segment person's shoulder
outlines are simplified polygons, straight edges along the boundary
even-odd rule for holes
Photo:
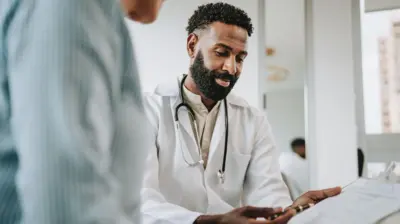
[[[158,92],[157,90],[161,84],[159,84],[154,87],[146,90],[143,93],[143,102],[146,115],[150,122],[154,127],[157,127],[159,122],[163,105],[163,95]]]
[[[164,81],[157,84],[154,87],[150,88],[143,92],[143,99],[146,110],[149,112],[153,111],[153,113],[160,113],[163,107],[170,105],[170,101],[169,99],[179,96],[179,89],[177,81],[177,79],[171,79]]]
[[[154,91],[147,91],[143,93],[143,98],[144,106],[146,110],[147,114],[148,113],[152,111],[154,112],[156,111],[160,111],[161,109],[163,98],[163,96]]]
[[[162,96],[153,91],[147,91],[143,93],[143,99],[145,104],[154,103],[160,103],[162,98]]]
[[[145,101],[159,101],[164,97],[173,97],[178,95],[179,93],[176,82],[177,82],[176,79],[169,79],[171,80],[164,81],[157,84],[153,87],[145,91],[144,91],[143,95],[145,99]]]

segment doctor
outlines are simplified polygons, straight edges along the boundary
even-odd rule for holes
[[[190,68],[188,74],[180,76],[156,87],[154,91],[145,97],[145,105],[153,129],[152,133],[154,146],[149,152],[142,193],[143,200],[142,211],[145,224],[167,223],[172,224],[197,223],[253,223],[250,218],[264,217],[272,213],[267,207],[285,207],[309,203],[316,203],[325,198],[340,193],[340,188],[336,188],[306,193],[293,203],[282,179],[278,163],[278,152],[273,141],[270,126],[263,112],[251,106],[242,98],[230,92],[239,78],[247,55],[247,42],[253,31],[251,20],[244,11],[226,3],[210,3],[199,7],[188,21],[187,53],[190,58]],[[286,219],[276,223],[286,223],[288,216]],[[240,206],[263,206],[258,208]],[[256,223],[271,223],[266,221]]]

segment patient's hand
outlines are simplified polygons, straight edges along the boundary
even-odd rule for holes
[[[341,193],[341,187],[334,187],[336,188],[331,188],[320,190],[313,191],[309,191],[305,193],[295,200],[293,204],[289,207],[295,208],[294,207],[301,205],[311,204],[315,204],[327,198],[335,196]]]

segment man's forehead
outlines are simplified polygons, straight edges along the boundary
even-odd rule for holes
[[[204,40],[207,44],[205,45],[212,45],[227,46],[228,48],[238,52],[246,53],[247,47],[247,37],[248,35],[246,30],[240,27],[233,25],[228,25],[220,22],[216,22],[211,24],[204,35]]]
[[[232,40],[238,41],[243,43],[247,43],[248,34],[246,30],[245,29],[238,26],[226,24],[219,22],[215,22],[211,24],[210,25],[208,35],[215,40],[234,39]]]

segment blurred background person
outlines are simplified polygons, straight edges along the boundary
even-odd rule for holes
[[[361,177],[362,177],[363,173],[364,162],[365,158],[364,159],[364,154],[361,148],[358,148],[357,150],[358,166],[358,176]]]
[[[296,138],[289,144],[293,152],[283,153],[281,154],[280,161],[281,170],[284,180],[288,186],[292,198],[296,198],[305,192],[309,191],[309,178],[308,163],[306,159],[306,144],[304,138]]]
[[[0,219],[3,224],[24,223],[45,224],[68,223],[140,223],[140,193],[143,171],[143,164],[148,148],[147,125],[141,98],[141,91],[130,36],[125,24],[123,12],[119,1],[105,0],[47,0],[28,1],[18,0],[1,0],[0,5],[0,80]],[[144,23],[150,23],[156,19],[162,0],[122,0],[122,6],[125,13],[133,20]]]
[[[305,159],[306,157],[306,149],[305,140],[302,138],[295,138],[291,143],[291,147],[292,151],[302,158]]]

